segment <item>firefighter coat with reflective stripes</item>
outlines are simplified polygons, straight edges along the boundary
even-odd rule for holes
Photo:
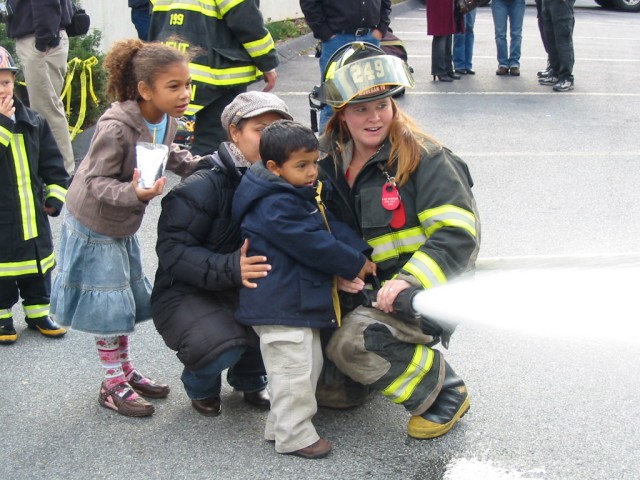
[[[169,44],[192,55],[190,70],[193,81],[192,100],[186,114],[192,115],[219,97],[219,90],[223,88],[235,88],[253,83],[262,77],[262,73],[277,68],[278,59],[273,38],[266,28],[256,0],[154,0],[149,39]]]
[[[473,268],[480,244],[480,225],[471,188],[473,184],[467,165],[449,150],[433,144],[425,144],[420,164],[407,183],[398,189],[405,212],[405,222],[401,225],[390,226],[395,212],[384,208],[382,202],[382,189],[388,181],[396,172],[386,170],[390,149],[389,141],[385,142],[379,150],[364,166],[350,189],[344,175],[350,161],[350,154],[341,155],[330,143],[330,139],[325,138],[323,148],[331,154],[320,161],[321,177],[327,185],[324,201],[327,207],[340,219],[358,230],[373,249],[372,259],[378,266],[378,275],[381,281],[393,278],[405,279],[414,285],[429,288],[445,283],[451,278]]]
[[[45,120],[35,112],[25,106],[14,96],[15,112],[15,120],[0,114],[0,279],[25,275],[44,274],[55,266],[51,231],[47,215],[44,210],[44,205],[55,208],[54,216],[59,214],[64,202],[69,178],[64,166],[64,162],[51,131]]]

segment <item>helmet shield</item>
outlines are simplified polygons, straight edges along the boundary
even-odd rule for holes
[[[397,91],[404,87],[414,87],[414,81],[407,64],[398,57],[386,55],[382,51],[377,55],[369,56],[348,62],[330,61],[325,74],[325,80],[322,85],[321,100],[335,109],[341,108],[348,103],[360,103],[387,97],[394,95]]]

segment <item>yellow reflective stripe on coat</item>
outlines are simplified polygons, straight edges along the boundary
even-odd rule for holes
[[[40,261],[40,265],[39,266],[37,260],[32,260],[17,262],[12,262],[0,263],[0,277],[12,277],[24,275],[45,274],[55,266],[55,257],[53,252],[50,255]]]
[[[11,141],[13,134],[11,131],[3,127],[0,127],[0,145],[7,147]]]
[[[422,227],[419,226],[407,229],[395,231],[381,236],[373,238],[368,240],[369,245],[373,248],[372,260],[377,263],[396,257],[403,253],[413,253],[422,245],[426,242],[427,238]]]
[[[44,304],[42,305],[24,305],[23,307],[27,318],[37,318],[41,317],[48,316],[50,312],[50,304]]]
[[[432,236],[435,231],[443,227],[447,227],[462,228],[471,234],[474,238],[477,237],[476,222],[475,215],[469,211],[453,205],[445,205],[424,211],[418,214],[419,220],[424,227],[427,235]]]
[[[58,185],[53,184],[51,185],[47,185],[45,191],[45,198],[53,197],[58,199],[64,203],[66,197],[67,189]]]
[[[11,318],[12,316],[12,309],[0,309],[0,319],[4,319]]]
[[[413,357],[411,361],[404,372],[382,391],[383,395],[388,396],[392,402],[400,404],[404,402],[410,398],[417,386],[424,377],[432,368],[435,355],[431,349],[423,345],[416,345]]]
[[[199,64],[190,63],[189,68],[192,76],[192,80],[217,86],[231,86],[243,83],[251,83],[261,76],[262,72],[253,65],[239,67],[221,68],[214,68]]]
[[[447,282],[447,278],[439,265],[428,255],[421,251],[417,251],[402,268],[417,279],[425,289],[427,289],[437,285],[443,284]]]
[[[266,54],[275,48],[275,44],[272,37],[270,33],[267,33],[263,38],[250,42],[244,43],[243,46],[252,58],[260,57]]]
[[[186,10],[198,12],[204,15],[221,19],[230,10],[247,0],[182,0],[178,1],[172,0],[153,0],[153,11],[163,11]]]
[[[21,224],[23,231],[23,239],[28,240],[38,236],[38,231],[36,218],[35,203],[32,189],[30,169],[25,146],[23,134],[14,134],[11,146],[16,174],[20,207]]]

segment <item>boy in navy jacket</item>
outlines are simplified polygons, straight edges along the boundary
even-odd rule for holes
[[[364,254],[371,249],[356,233],[333,218],[318,201],[321,184],[317,183],[319,150],[318,140],[309,128],[288,120],[281,120],[270,125],[261,133],[260,148],[261,162],[255,163],[243,178],[234,198],[233,214],[241,223],[243,237],[250,240],[248,255],[265,255],[273,268],[267,276],[256,281],[257,288],[243,288],[240,292],[240,305],[235,315],[239,322],[253,327],[260,338],[260,347],[269,380],[271,408],[265,427],[265,439],[275,442],[276,452],[310,458],[322,458],[330,452],[331,444],[318,435],[311,421],[317,410],[315,391],[323,362],[319,329],[339,327],[340,311],[337,295],[337,276],[352,279],[375,273],[375,266]]]

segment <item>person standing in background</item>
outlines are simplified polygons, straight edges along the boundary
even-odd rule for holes
[[[391,0],[375,0],[371,1],[351,0],[300,0],[300,6],[306,21],[313,32],[313,36],[321,41],[321,52],[319,61],[321,80],[324,76],[327,63],[331,57],[340,47],[354,41],[362,41],[371,43],[377,46],[388,30],[391,10]],[[321,110],[319,128],[321,134],[332,113],[331,107],[326,106]]]
[[[138,38],[144,41],[148,39],[149,30],[151,19],[151,4],[150,0],[128,0],[128,5],[131,9],[131,20],[135,27],[138,34]]]
[[[455,73],[475,75],[475,71],[472,70],[472,62],[474,43],[474,27],[476,15],[476,11],[475,9],[464,15],[465,29],[464,33],[455,33],[453,41],[453,61],[455,69]]]
[[[22,65],[28,93],[30,107],[45,118],[49,124],[58,147],[64,159],[64,164],[68,174],[72,175],[75,170],[75,161],[71,143],[69,128],[63,104],[60,98],[67,70],[69,42],[65,29],[71,22],[71,0],[37,0],[25,1],[9,0],[8,5],[12,13],[7,22],[8,37],[16,39],[16,53]]]
[[[547,76],[550,72],[549,49],[547,44],[547,40],[545,39],[544,28],[542,13],[542,0],[535,0],[536,9],[537,15],[537,23],[544,49],[547,55],[547,64],[544,70],[538,71],[537,75],[539,79],[541,77]]]
[[[454,74],[454,69],[452,55],[453,35],[457,33],[465,33],[464,17],[456,11],[453,0],[428,0],[426,4],[427,28],[427,34],[433,36],[432,45],[432,57],[431,72],[433,79],[442,82],[449,82],[460,79],[460,75]]]
[[[217,6],[205,6],[204,2],[191,3],[174,0],[157,0],[153,3],[149,40],[162,42],[186,52],[193,52],[190,69],[193,80],[193,90],[190,104],[185,115],[195,115],[194,142],[190,151],[197,155],[206,155],[217,151],[220,144],[227,139],[227,133],[221,123],[223,109],[232,102],[238,94],[246,92],[247,86],[261,79],[265,81],[264,92],[271,91],[276,85],[278,59],[273,38],[266,28],[262,14],[255,0],[236,0],[225,4],[224,8]]]
[[[497,53],[498,67],[495,74],[500,76],[507,75],[516,76],[520,76],[520,63],[523,21],[526,7],[525,0],[492,0],[491,5],[494,24]],[[508,45],[507,38],[507,23],[509,24],[510,38],[510,45]]]
[[[551,68],[547,75],[539,77],[539,84],[544,85],[552,85],[554,91],[563,92],[574,89],[574,78],[572,73],[574,64],[574,52],[572,38],[573,30],[575,22],[574,13],[575,0],[542,0],[543,25],[545,38],[547,42],[549,60]]]

